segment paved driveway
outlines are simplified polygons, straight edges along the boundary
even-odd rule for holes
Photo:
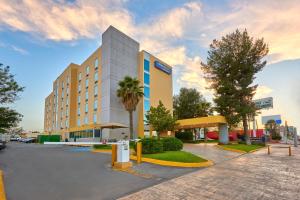
[[[6,192],[8,200],[80,200],[85,199],[89,200],[98,199],[114,199],[167,180],[191,172],[198,170],[196,169],[172,168],[153,165],[144,163],[133,168],[140,174],[148,174],[152,178],[146,178],[142,176],[111,170],[110,165],[111,156],[107,154],[92,153],[87,151],[88,149],[84,148],[60,146],[51,146],[31,144],[10,143],[5,151],[0,151],[0,169],[4,171],[4,180]]]
[[[229,200],[233,199],[238,200],[300,200],[300,147],[293,149],[293,156],[289,157],[287,149],[272,148],[272,154],[267,156],[267,150],[263,149],[254,153],[244,155],[228,161],[223,162],[206,169],[188,174],[146,189],[121,199],[123,200],[143,200],[141,199],[152,200],[162,199],[171,200],[188,199],[192,200],[196,199],[219,200]]]
[[[183,150],[200,156],[207,159],[212,160],[215,164],[220,163],[224,161],[232,159],[241,155],[240,153],[233,152],[220,149],[216,147],[216,144],[204,144],[200,143],[202,144],[184,144],[184,146]]]

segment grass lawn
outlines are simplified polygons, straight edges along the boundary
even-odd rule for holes
[[[181,142],[186,143],[191,143],[195,144],[204,143],[217,143],[220,141],[216,140],[207,140],[207,142],[206,142],[203,140],[197,140],[193,141],[192,139],[191,141],[185,140],[187,141],[184,140]]]
[[[253,150],[260,149],[258,148],[262,148],[265,146],[259,145],[254,145],[238,144],[230,144],[226,145],[222,145],[220,146],[232,149],[235,149],[247,152],[249,152]]]
[[[143,154],[143,157],[147,158],[151,158],[153,159],[169,161],[180,162],[191,163],[206,162],[207,160],[195,155],[188,152],[182,151],[166,151],[166,152],[154,154]]]

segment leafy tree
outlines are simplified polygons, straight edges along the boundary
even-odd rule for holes
[[[207,102],[203,95],[199,93],[196,89],[181,88],[180,91],[179,95],[174,96],[173,99],[174,116],[179,119],[183,119],[199,117],[204,117],[210,115],[212,115],[212,112],[211,103]]]
[[[14,110],[4,107],[0,107],[0,114],[1,112],[0,119],[0,133],[4,133],[9,129],[16,126],[19,121],[20,123],[22,115],[18,113]]]
[[[123,79],[123,80],[119,82],[119,88],[117,91],[117,95],[121,100],[125,108],[129,113],[130,129],[130,138],[132,138],[132,140],[135,136],[133,134],[133,113],[136,109],[136,107],[139,101],[143,96],[144,94],[142,89],[143,87],[138,85],[140,84],[140,83],[138,79],[127,76]]]
[[[281,139],[281,137],[279,131],[278,126],[274,120],[269,120],[265,125],[265,129],[270,135],[272,139]]]
[[[15,81],[14,77],[15,76],[10,73],[10,67],[8,66],[4,67],[3,64],[0,63],[0,104],[11,103],[15,102],[15,99],[16,101],[18,97],[18,93],[23,91],[24,89],[24,87],[20,87],[16,81]]]
[[[241,32],[238,30],[227,35],[220,40],[213,40],[213,41],[208,52],[207,65],[202,64],[205,73],[205,77],[211,84],[211,89],[213,89],[215,93],[214,101],[216,105],[216,111],[225,116],[230,126],[233,126],[237,124],[241,121],[243,122],[244,132],[247,144],[250,144],[247,120],[247,116],[253,115],[256,113],[256,109],[252,99],[258,85],[252,84],[255,78],[255,74],[263,69],[266,64],[266,61],[262,61],[263,57],[267,55],[268,51],[268,47],[265,43],[263,39],[254,39],[248,35],[247,30]]]
[[[23,91],[24,87],[19,86],[17,82],[15,81],[14,77],[15,76],[10,73],[10,69],[9,66],[4,67],[0,62],[0,104],[7,104],[15,102],[18,98],[18,93]],[[22,115],[18,113],[14,110],[6,107],[0,107],[0,133],[4,133],[5,132],[9,129],[16,126],[19,121],[21,120],[22,116]]]
[[[161,101],[159,101],[159,105],[157,107],[153,107],[151,106],[150,110],[147,112],[146,117],[146,123],[150,125],[157,133],[158,137],[159,137],[161,132],[168,131],[173,131],[175,128],[177,124],[176,123],[176,118],[173,117],[170,111],[165,107]]]

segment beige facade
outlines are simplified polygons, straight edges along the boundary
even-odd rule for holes
[[[69,139],[75,136],[80,138],[89,137],[95,138],[99,135],[101,125],[105,119],[101,119],[102,105],[106,105],[108,102],[103,102],[103,98],[111,89],[104,87],[102,79],[108,76],[115,78],[114,74],[102,74],[106,66],[102,66],[103,52],[102,46],[101,46],[80,65],[74,64],[70,64],[60,76],[53,82],[53,91],[45,100],[44,132],[61,134],[64,141],[65,137]],[[145,51],[138,51],[138,56],[137,77],[145,88],[148,88],[147,95],[140,102],[136,111],[137,117],[137,121],[135,129],[139,136],[143,136],[146,129],[144,123],[144,116],[150,106],[157,106],[160,99],[168,109],[172,110],[172,73],[166,73],[165,69],[172,72],[171,67],[162,61]],[[130,38],[125,38],[123,32],[121,37],[115,40],[121,42],[124,38],[125,44]],[[111,26],[108,30],[111,29],[118,35],[119,31]],[[121,72],[126,75],[126,70],[132,70],[125,67],[120,69],[125,71]],[[117,59],[110,62],[123,62]],[[145,61],[149,69],[145,70]],[[158,65],[164,69],[162,70],[155,65]],[[119,100],[113,104],[120,104]],[[101,90],[105,90],[103,95]],[[120,106],[122,110],[125,107]],[[127,121],[127,118],[122,121]],[[104,56],[108,54],[107,51]],[[143,79],[146,77],[147,81]],[[126,49],[123,51],[126,53]],[[116,70],[114,73],[118,73]],[[126,58],[124,62],[126,63]]]

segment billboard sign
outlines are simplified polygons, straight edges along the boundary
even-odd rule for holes
[[[160,70],[168,74],[171,74],[172,73],[172,69],[166,66],[158,61],[155,61],[154,64],[155,67]]]
[[[262,124],[267,124],[268,121],[273,120],[274,120],[276,124],[280,125],[282,123],[281,116],[282,115],[273,115],[269,116],[262,116]]]
[[[273,98],[271,97],[267,97],[269,98],[265,98],[254,100],[254,102],[255,104],[258,109],[266,109],[273,108]]]

